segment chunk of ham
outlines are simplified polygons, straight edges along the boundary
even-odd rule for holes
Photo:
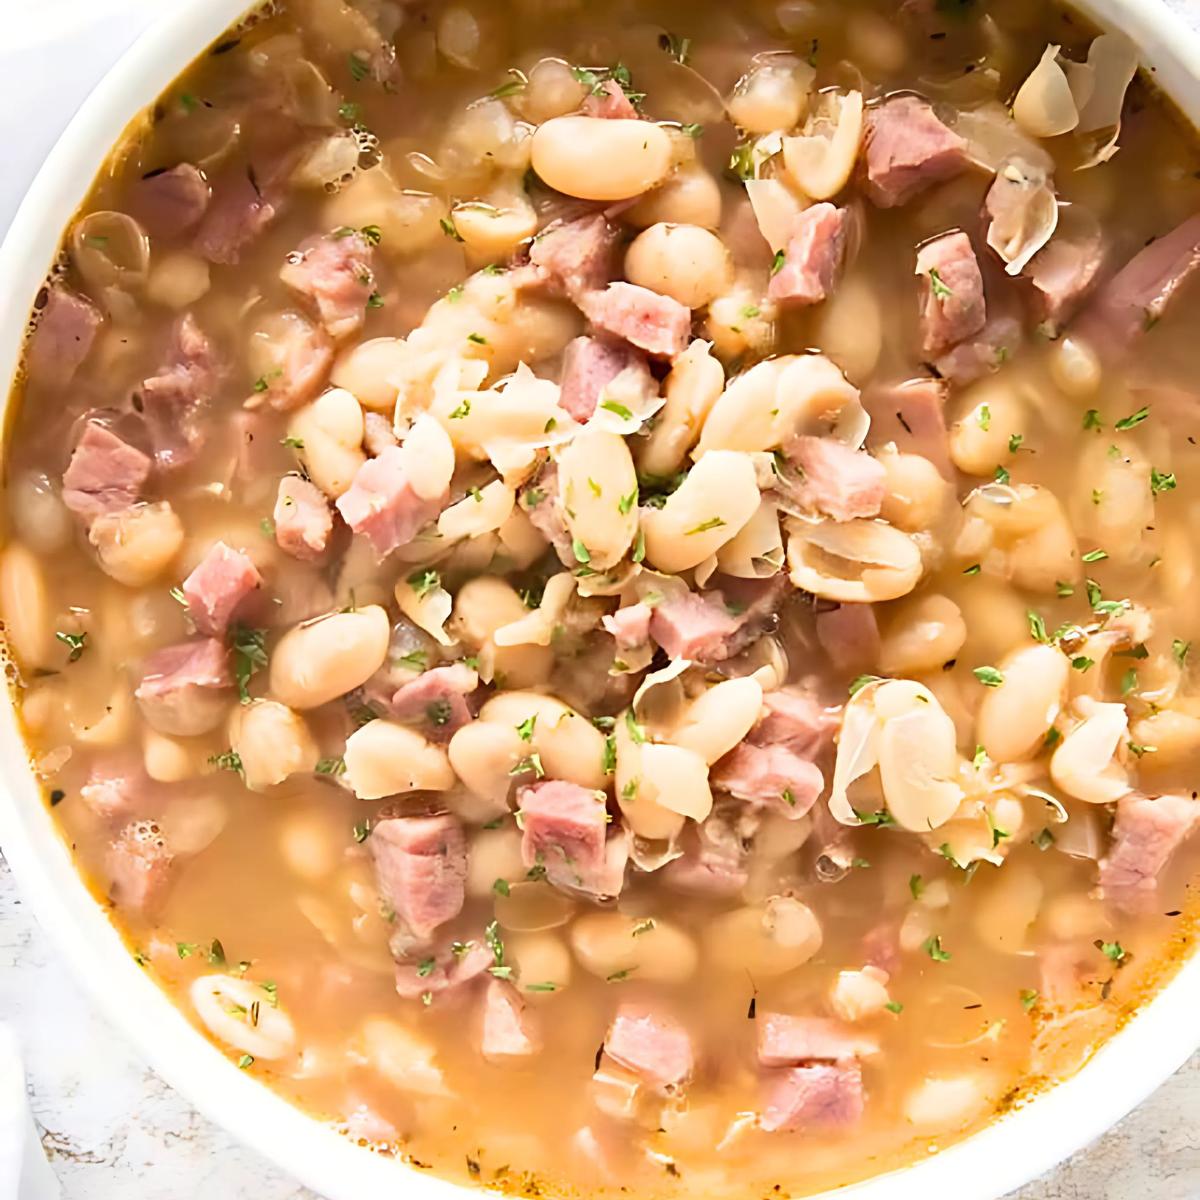
[[[1021,323],[1009,315],[989,317],[978,335],[957,345],[945,354],[935,359],[932,365],[941,377],[954,384],[964,386],[998,369],[1015,354],[1022,341]]]
[[[1033,286],[1037,321],[1047,324],[1050,332],[1057,332],[1070,320],[1097,282],[1105,260],[1104,244],[1098,229],[1077,237],[1065,237],[1061,231],[1033,258],[1023,272]]]
[[[255,336],[264,340],[266,352],[262,361],[273,363],[254,384],[255,391],[247,401],[247,407],[266,405],[277,411],[289,411],[315,398],[325,384],[333,364],[334,352],[332,341],[323,328],[298,312],[284,311],[267,320]]]
[[[541,1041],[534,1017],[512,985],[499,979],[492,979],[488,984],[483,1003],[480,1052],[487,1061],[500,1064],[529,1057],[541,1049]]]
[[[397,447],[388,447],[379,456],[367,460],[357,471],[350,487],[335,503],[339,513],[354,532],[366,537],[381,558],[410,542],[421,529],[437,517],[445,502],[446,496],[431,500],[422,497],[413,488],[404,467],[404,453]]]
[[[782,265],[770,278],[768,296],[770,300],[783,305],[807,306],[819,303],[831,294],[841,273],[846,252],[847,212],[823,201],[806,208],[794,218]]]
[[[80,788],[81,797],[88,808],[102,821],[112,824],[130,822],[141,815],[154,790],[140,756],[131,752],[98,759],[91,767],[87,781]]]
[[[886,492],[886,472],[883,466],[868,453],[857,450],[831,437],[802,436],[791,437],[784,448],[786,457],[802,470],[802,478],[788,489],[788,496],[803,507],[842,521],[877,516]]]
[[[650,635],[671,658],[684,658],[694,661],[710,663],[722,661],[737,654],[758,635],[764,621],[770,618],[783,586],[782,579],[761,581],[731,581],[720,590],[669,597],[654,607],[650,622]]]
[[[1200,801],[1184,795],[1166,794],[1153,797],[1133,792],[1117,802],[1111,847],[1099,866],[1099,882],[1106,896],[1128,901],[1156,890],[1159,876],[1171,857],[1200,821]]]
[[[172,868],[175,858],[159,825],[151,820],[139,820],[126,825],[109,846],[105,860],[110,896],[123,912],[152,917],[161,906],[172,878]]]
[[[182,583],[182,590],[190,617],[198,632],[214,637],[223,637],[239,608],[262,584],[262,578],[254,564],[245,553],[218,541],[210,548],[201,561]]]
[[[420,950],[414,951],[413,960],[398,961],[395,970],[395,989],[402,998],[410,999],[454,1001],[467,992],[472,984],[483,976],[494,961],[492,953],[485,945],[475,942],[442,947],[433,955]],[[411,940],[401,933],[392,937],[393,952],[411,949]]]
[[[624,371],[636,372],[641,385],[650,392],[657,392],[657,387],[650,373],[645,356],[628,344],[606,338],[580,337],[569,343],[564,352],[560,385],[561,391],[559,405],[580,422],[586,422],[593,414],[606,387]]]
[[[585,99],[582,108],[584,115],[606,119],[639,119],[639,113],[617,81],[609,79],[599,84],[598,89],[589,94]]]
[[[277,214],[277,207],[262,194],[249,172],[239,169],[227,173],[214,182],[211,201],[195,235],[194,246],[201,255],[216,264],[237,264],[242,253],[271,223]]]
[[[764,1110],[759,1120],[760,1127],[766,1132],[788,1132],[811,1129],[826,1130],[847,1128],[857,1123],[862,1117],[865,1103],[861,1069],[857,1062],[833,1063],[816,1063],[770,1072]]]
[[[156,374],[142,381],[135,407],[139,406],[151,439],[156,464],[161,468],[169,470],[186,464],[194,459],[204,441],[205,431],[200,419],[201,413],[212,401],[220,379],[220,369],[216,353],[210,340],[200,329],[191,314],[186,314],[176,325],[166,362]]]
[[[652,615],[652,608],[644,603],[639,602],[619,608],[615,613],[602,617],[603,628],[613,636],[618,649],[629,650],[646,645],[650,637],[650,626]]]
[[[872,604],[848,603],[816,614],[815,622],[817,640],[835,667],[846,674],[864,673],[877,662],[881,644],[881,639],[876,616]]]
[[[522,859],[526,867],[543,867],[549,882],[560,888],[597,897],[617,896],[623,886],[627,851],[622,838],[607,839],[608,815],[604,795],[565,781],[548,780],[523,789],[518,796],[523,829]]]
[[[777,689],[764,695],[764,713],[748,735],[748,740],[757,745],[784,745],[803,756],[815,759],[832,746],[834,737],[840,726],[840,709],[825,706],[815,695],[801,687]]]
[[[982,330],[987,320],[982,274],[968,235],[959,231],[940,236],[924,244],[918,252],[915,272],[920,280],[920,318],[922,338],[922,351],[927,357],[936,358]]]
[[[305,561],[317,561],[323,556],[332,530],[332,516],[325,496],[311,481],[301,476],[289,474],[280,479],[273,515],[276,542],[283,551],[292,557]]]
[[[205,175],[191,163],[182,163],[172,168],[152,172],[141,179],[134,187],[129,210],[152,237],[166,239],[178,238],[190,233],[197,227],[207,211],[211,197],[211,190]]]
[[[520,492],[520,505],[527,514],[531,523],[554,549],[564,564],[574,567],[578,564],[572,549],[572,539],[567,529],[559,493],[557,467],[551,462],[543,470],[534,482]]]
[[[386,449],[398,445],[399,441],[395,434],[392,422],[389,417],[379,412],[369,411],[364,414],[364,431],[363,446],[369,456],[376,457]]]
[[[430,816],[386,816],[376,821],[366,842],[372,857],[380,896],[391,911],[401,932],[416,943],[426,943],[438,928],[458,915],[464,906],[467,864],[466,840],[461,822],[450,813]]]
[[[580,302],[581,309],[596,328],[626,341],[654,358],[673,359],[685,349],[691,329],[691,311],[679,301],[635,284],[618,282],[609,284],[604,290],[592,292],[584,296]]]
[[[424,725],[426,734],[433,740],[447,741],[457,730],[474,719],[465,699],[479,687],[479,674],[465,663],[455,663],[423,672],[417,679],[405,684],[394,693],[389,705],[392,715],[400,720]]]
[[[88,355],[103,321],[101,313],[91,302],[62,286],[50,287],[27,353],[26,365],[30,383],[35,386],[55,389],[66,387]]]
[[[691,831],[685,834],[682,857],[672,861],[662,870],[662,878],[669,887],[686,893],[716,897],[730,897],[738,895],[748,882],[747,846],[736,827],[735,822],[727,811],[717,810]]]
[[[689,1080],[694,1070],[694,1057],[690,1035],[684,1027],[672,1017],[640,1004],[628,1002],[620,1006],[605,1037],[604,1050],[615,1062],[638,1076],[650,1089],[667,1094],[676,1092]]]
[[[799,819],[810,811],[825,786],[821,770],[812,761],[783,744],[759,745],[744,741],[712,767],[711,778],[712,786],[743,800],[770,806],[788,819]]]
[[[588,293],[604,288],[616,272],[616,250],[619,240],[619,233],[602,214],[597,214],[549,226],[538,235],[530,249],[530,260],[557,288],[576,301]]]
[[[357,333],[363,325],[368,301],[375,288],[372,245],[361,234],[354,232],[310,239],[290,254],[279,275],[283,283],[311,303],[327,333],[336,341],[345,339]]]
[[[768,1067],[782,1067],[817,1061],[840,1062],[865,1057],[878,1052],[879,1046],[877,1039],[858,1032],[836,1020],[812,1016],[801,1016],[771,1012],[759,1012],[757,1018],[757,1052],[760,1063]]]
[[[1120,270],[1102,286],[1074,325],[1074,331],[1086,338],[1098,352],[1111,356],[1128,349],[1164,315],[1171,301],[1200,265],[1200,214],[1197,214],[1141,250]]]
[[[956,176],[968,165],[967,143],[939,120],[928,103],[913,95],[901,95],[869,108],[866,115],[865,148],[866,191],[871,200],[882,209],[901,205],[928,187]]]
[[[917,454],[928,459],[948,481],[955,478],[954,468],[949,456],[947,428],[945,418],[946,382],[926,375],[896,384],[872,384],[862,394],[862,402],[871,418],[871,426],[867,441],[867,447],[876,448],[892,443],[902,452]]]
[[[103,514],[120,512],[134,504],[141,496],[152,466],[152,459],[141,450],[125,441],[107,427],[95,421],[88,421],[74,449],[62,482],[62,500],[67,507],[88,522]]]
[[[210,637],[194,639],[156,651],[145,661],[142,680],[135,691],[135,696],[148,723],[158,732],[176,736],[194,736],[210,731],[224,718],[228,701],[227,691],[233,684],[226,648],[220,640]]]

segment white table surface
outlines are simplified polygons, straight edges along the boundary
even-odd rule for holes
[[[90,1007],[23,904],[6,865],[0,857],[0,1020],[14,1025],[21,1039],[29,1071],[31,1104],[43,1143],[68,1200],[320,1200],[208,1121],[152,1073]],[[109,62],[136,36],[148,16],[172,0],[1,0],[6,32],[0,49],[0,145],[5,146],[5,168],[0,178],[0,230],[5,229],[25,184],[77,104]],[[1200,1058],[1196,1057],[1141,1107],[1097,1143],[1008,1200],[1198,1200],[1200,1196]],[[1199,26],[1200,0],[1165,0]]]

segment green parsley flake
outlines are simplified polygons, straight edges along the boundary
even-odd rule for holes
[[[868,674],[858,675],[849,685],[848,694],[851,698],[865,687],[870,684],[881,681],[882,677]]]
[[[948,287],[942,279],[937,268],[931,268],[928,273],[930,280],[932,292],[933,296],[940,301],[944,301],[953,295],[952,289]],[[987,429],[986,424],[982,428]]]
[[[726,522],[721,517],[713,517],[688,530],[685,531],[685,536],[689,536],[725,526]]]
[[[1174,490],[1177,486],[1177,480],[1174,472],[1164,473],[1152,468],[1150,481],[1152,493],[1157,494]]]
[[[423,568],[407,576],[407,582],[415,593],[418,599],[423,599],[432,591],[440,587],[441,583],[439,572],[432,568]]]
[[[55,631],[55,638],[69,648],[67,663],[73,663],[79,660],[87,646],[88,633],[74,634],[61,631]]]
[[[631,420],[634,414],[628,407],[616,401],[610,399],[606,399],[601,401],[599,408],[612,412],[623,420]]]
[[[1028,1013],[1037,1005],[1039,998],[1039,994],[1036,990],[1030,989],[1023,989],[1019,994],[1020,1003],[1024,1011]]]
[[[1134,428],[1143,422],[1148,418],[1150,411],[1149,406],[1143,406],[1142,408],[1131,414],[1116,421],[1114,427],[1118,431],[1127,431]]]
[[[529,743],[532,739],[537,718],[536,712],[517,725],[516,730],[521,740]]]
[[[934,962],[946,962],[952,958],[952,954],[943,948],[940,935],[933,935],[922,944],[922,948]]]
[[[977,415],[978,426],[986,433],[990,428],[991,422],[990,405],[984,404],[979,407]]]
[[[985,665],[974,669],[973,674],[980,683],[989,688],[999,687],[1004,681],[1004,676],[999,670],[992,666]]]

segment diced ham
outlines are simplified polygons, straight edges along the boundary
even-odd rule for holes
[[[599,86],[599,94],[592,92],[585,98],[582,108],[584,115],[608,119],[638,119],[640,114],[628,98],[624,90],[618,82],[610,79],[602,82]]]
[[[668,886],[687,893],[717,897],[732,897],[740,893],[748,881],[747,847],[727,813],[717,810],[696,827],[684,841],[683,856],[669,863],[662,871],[662,877]]]
[[[106,856],[106,869],[110,881],[109,894],[116,904],[126,912],[151,916],[160,907],[171,879],[174,857],[158,824],[149,820],[140,820],[127,825],[112,842]]]
[[[861,1069],[857,1062],[829,1064],[811,1064],[770,1072],[765,1105],[759,1123],[766,1132],[788,1132],[809,1129],[836,1129],[852,1126],[861,1119],[864,1109],[864,1096]]]
[[[151,439],[157,466],[167,470],[184,465],[195,457],[204,441],[204,429],[199,419],[202,410],[210,404],[220,377],[220,368],[211,341],[199,328],[191,315],[187,314],[177,324],[172,337],[172,345],[167,360],[158,373],[142,382],[135,405],[142,414]]]
[[[400,930],[417,943],[427,942],[438,928],[458,915],[464,904],[467,863],[466,840],[461,822],[450,813],[430,816],[390,816],[377,819],[366,842],[374,863],[380,897],[390,909]]]
[[[426,955],[418,950],[413,951],[413,960],[397,961],[394,978],[397,994],[406,999],[440,998],[452,1001],[461,996],[473,982],[481,978],[494,963],[493,953],[481,943],[471,942],[440,949],[436,954]],[[396,945],[403,939],[393,935],[393,953],[399,947],[407,954],[412,945],[408,942],[401,948]]]
[[[416,679],[400,687],[392,696],[389,707],[392,715],[400,720],[424,724],[428,737],[441,741],[447,740],[460,728],[474,719],[465,699],[480,685],[478,673],[462,662],[426,670]]]
[[[152,237],[170,239],[189,233],[197,227],[208,209],[211,193],[208,181],[200,170],[190,163],[182,163],[170,169],[153,172],[143,177],[134,187],[130,207],[131,213]]]
[[[928,357],[935,358],[981,331],[987,318],[982,275],[970,239],[965,233],[960,231],[940,236],[924,244],[918,251],[915,273],[920,278],[920,315],[923,353]]]
[[[775,619],[774,614],[785,584],[781,575],[771,579],[758,581],[725,579],[719,589],[667,598],[653,607],[650,625],[650,635],[670,657],[710,663],[722,661],[736,655],[760,634],[766,625]]]
[[[881,644],[880,632],[872,604],[847,603],[817,614],[815,621],[817,640],[835,667],[846,674],[864,673],[877,662]]]
[[[513,985],[498,979],[491,979],[484,996],[480,1050],[483,1057],[492,1063],[502,1063],[531,1056],[540,1050],[540,1040],[533,1017]]]
[[[246,553],[218,541],[210,548],[201,561],[183,582],[182,589],[193,624],[200,633],[215,637],[223,637],[240,606],[262,585],[262,577]]]
[[[1074,325],[1074,330],[1088,340],[1098,352],[1111,356],[1128,348],[1163,316],[1173,298],[1200,265],[1200,214],[1196,214],[1141,250],[1119,271],[1102,286]]]
[[[324,494],[309,480],[301,476],[289,474],[280,479],[273,515],[276,542],[284,552],[299,560],[316,561],[322,557],[332,530],[332,516]]]
[[[1019,321],[1007,315],[988,318],[982,331],[976,336],[957,345],[947,353],[934,360],[933,367],[942,378],[957,385],[964,386],[998,369],[1014,355],[1022,342],[1022,331]]]
[[[334,358],[333,344],[324,329],[298,312],[285,311],[268,318],[254,336],[263,343],[255,349],[261,350],[260,361],[271,364],[254,383],[254,391],[247,401],[247,407],[268,406],[277,411],[289,411],[315,398],[327,380]]]
[[[1060,230],[1029,263],[1023,273],[1033,285],[1036,302],[1036,318],[1049,327],[1049,332],[1056,333],[1076,312],[1097,281],[1105,259],[1104,245],[1098,228],[1085,235],[1067,238]]]
[[[929,186],[956,176],[968,165],[967,143],[939,120],[928,103],[914,95],[901,95],[869,108],[866,115],[865,150],[866,188],[868,196],[880,208],[900,206]]]
[[[780,304],[800,306],[814,305],[826,299],[832,292],[842,271],[846,246],[847,211],[825,202],[812,205],[794,218],[782,265],[771,277],[768,289],[768,299]]]
[[[578,565],[572,549],[572,538],[567,530],[559,493],[557,467],[550,462],[533,483],[520,492],[520,504],[535,528],[557,552],[561,561],[572,567]]]
[[[1159,875],[1173,854],[1200,821],[1200,801],[1184,795],[1166,794],[1153,797],[1133,792],[1117,802],[1111,847],[1099,866],[1099,882],[1107,897],[1136,899],[1138,893],[1152,892],[1156,889]]]
[[[530,261],[568,296],[576,300],[588,293],[605,287],[616,271],[616,250],[620,233],[599,213],[567,222],[549,226],[538,234],[530,249]]]
[[[900,452],[918,454],[930,460],[947,480],[954,480],[954,468],[948,453],[948,440],[945,416],[946,385],[942,380],[931,377],[919,377],[897,384],[880,384],[867,387],[862,396],[863,404],[871,418],[871,426],[867,441],[868,448],[878,448],[893,442]]]
[[[75,447],[63,479],[62,499],[65,505],[88,522],[102,514],[120,512],[135,503],[140,497],[150,473],[152,461],[148,455],[126,442],[105,426],[95,421],[88,421]]]
[[[143,677],[135,692],[135,696],[147,721],[159,732],[177,736],[195,736],[213,729],[224,718],[227,699],[226,692],[233,684],[225,646],[217,638],[201,638],[170,646],[155,652],[145,661]]]
[[[832,745],[834,736],[840,726],[840,709],[827,707],[812,693],[801,688],[783,688],[764,694],[764,707],[766,711],[748,735],[748,740],[757,745],[784,745],[804,757],[815,759]]]
[[[1101,983],[1101,966],[1111,968],[1112,964],[1103,958],[1095,946],[1089,943],[1065,944],[1043,946],[1038,953],[1039,982],[1038,1002],[1048,1010],[1065,1011],[1098,1002]]]
[[[901,965],[901,949],[899,941],[899,925],[893,921],[886,921],[872,927],[862,939],[862,947],[863,957],[866,964],[886,972],[889,976],[895,974]]]
[[[399,441],[394,431],[392,421],[382,413],[369,411],[364,414],[364,432],[363,445],[369,456],[376,457],[386,449],[398,445]]]
[[[48,288],[47,298],[28,349],[26,364],[31,385],[52,388],[63,388],[69,383],[89,353],[103,321],[101,313],[91,302],[62,286]]]
[[[839,1062],[865,1057],[878,1052],[879,1044],[876,1039],[860,1033],[836,1020],[812,1016],[802,1016],[760,1011],[757,1016],[757,1051],[760,1064],[769,1067],[782,1067],[817,1061]]]
[[[886,472],[883,466],[868,453],[857,450],[831,437],[818,437],[801,435],[790,438],[784,448],[787,458],[802,470],[802,479],[789,488],[789,496],[802,506],[841,521],[877,516],[886,492]]]
[[[694,1056],[690,1037],[686,1029],[673,1018],[639,1004],[628,1002],[620,1006],[605,1037],[604,1050],[615,1062],[636,1074],[652,1089],[665,1093],[677,1092],[688,1080],[694,1071]]]
[[[618,895],[624,882],[625,860],[621,840],[614,837],[612,846],[607,843],[608,816],[604,795],[565,781],[548,780],[523,789],[518,796],[523,829],[522,858],[526,867],[543,867],[549,882],[557,887],[598,897]]]
[[[381,558],[410,542],[421,529],[437,517],[445,501],[445,496],[430,501],[419,495],[411,485],[404,467],[404,454],[398,447],[388,447],[379,456],[367,460],[357,471],[349,489],[336,500],[336,507],[350,528],[368,539]]]
[[[219,264],[237,264],[242,252],[270,225],[277,213],[276,206],[266,199],[249,173],[239,169],[227,174],[215,182],[211,202],[195,236],[194,244],[197,251],[211,262]]]
[[[649,641],[652,610],[650,606],[644,603],[639,602],[619,608],[615,613],[602,617],[603,628],[613,636],[618,649],[629,650],[643,646]]]
[[[99,818],[107,823],[127,823],[140,815],[153,789],[140,756],[136,754],[121,754],[100,759],[92,765],[87,782],[82,785],[80,793],[85,804]]]
[[[344,235],[340,233],[308,240],[289,256],[279,275],[284,284],[311,302],[327,333],[337,341],[355,335],[363,325],[368,301],[375,288],[372,247],[365,237],[355,231]]]
[[[824,787],[823,772],[811,761],[785,745],[779,744],[763,746],[744,741],[712,767],[711,785],[740,799],[771,806],[788,819],[799,819],[810,811]]]
[[[606,387],[624,371],[636,372],[640,384],[652,393],[657,390],[644,356],[630,345],[605,338],[579,337],[570,342],[564,351],[560,385],[560,406],[582,423],[592,416]]]
[[[655,358],[673,359],[685,349],[691,329],[691,311],[677,300],[634,284],[619,282],[610,284],[603,290],[589,293],[580,300],[580,308],[596,328],[622,339]]]

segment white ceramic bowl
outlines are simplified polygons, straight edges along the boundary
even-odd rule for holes
[[[184,1018],[138,966],[80,880],[34,783],[12,709],[0,702],[0,845],[30,905],[94,1001],[154,1069],[209,1117],[330,1200],[392,1200],[401,1191],[413,1200],[463,1200],[466,1190],[363,1151],[285,1102],[218,1053]],[[836,1192],[840,1200],[921,1200],[949,1195],[958,1200],[993,1200],[1035,1178],[1109,1128],[1180,1067],[1200,1043],[1200,957],[1192,958],[1173,981],[1075,1076],[967,1140],[915,1165]],[[81,110],[46,161],[0,249],[0,376],[5,388],[15,369],[27,315],[66,227],[108,151],[137,112],[151,103],[201,51],[248,9],[247,0],[180,0],[113,68]],[[1122,29],[1134,38],[1153,77],[1195,124],[1200,124],[1200,39],[1156,0],[1080,0],[1075,6],[1106,27]]]

